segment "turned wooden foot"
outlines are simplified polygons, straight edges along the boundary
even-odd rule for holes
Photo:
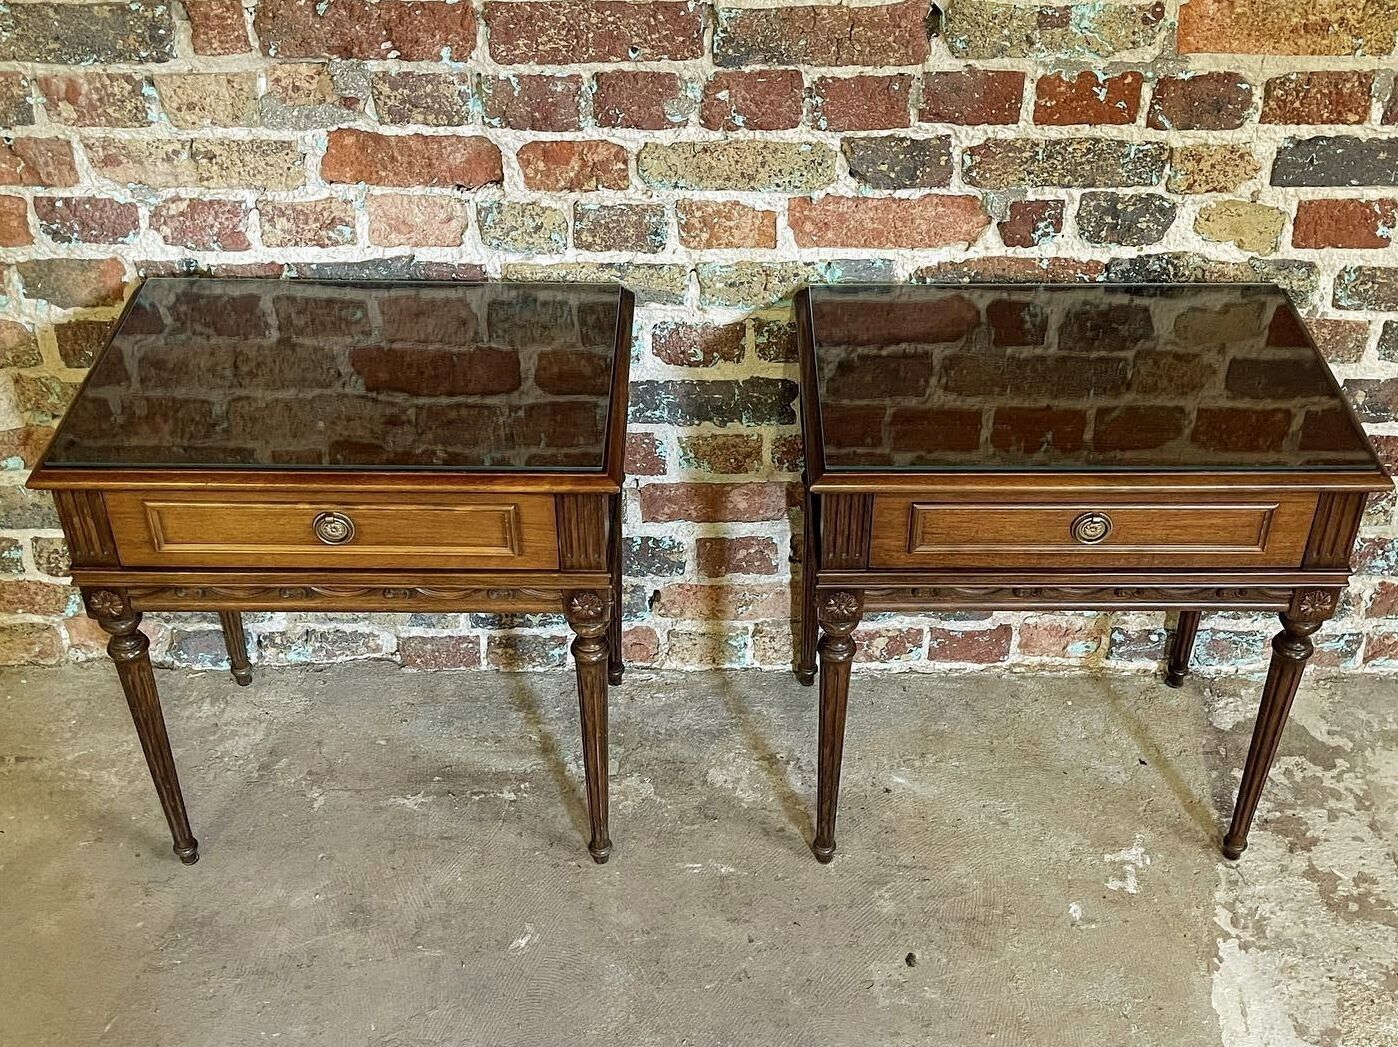
[[[1322,624],[1321,620],[1298,620],[1284,613],[1281,618],[1283,628],[1272,640],[1273,653],[1231,823],[1222,845],[1222,852],[1230,861],[1239,858],[1247,846],[1248,835],[1266,778],[1274,760],[1282,733],[1307,662],[1313,652],[1311,636]]]
[[[1182,611],[1179,615],[1171,646],[1167,667],[1165,681],[1168,686],[1178,688],[1182,686],[1190,670],[1190,661],[1201,616],[1200,611]]]
[[[591,833],[588,850],[598,864],[607,862],[611,852],[608,824],[608,728],[607,693],[611,599],[609,592],[584,590],[566,593],[564,601],[565,611],[570,626],[576,635],[571,647],[576,667],[586,789]]]
[[[816,831],[812,849],[817,860],[823,863],[831,862],[836,849],[835,830],[851,664],[856,648],[851,634],[858,625],[862,610],[862,592],[841,590],[821,594],[817,603],[821,635],[819,643],[820,699],[818,743],[818,778]]]
[[[219,612],[231,673],[238,686],[246,686],[251,683],[252,677],[241,613],[236,611]]]
[[[139,629],[141,614],[133,610],[123,591],[100,589],[83,592],[89,613],[109,635],[108,652],[113,660],[172,836],[174,852],[186,866],[199,861],[198,843],[190,829],[148,654],[149,640]]]

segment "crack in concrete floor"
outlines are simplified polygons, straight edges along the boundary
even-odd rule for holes
[[[188,870],[174,859],[116,680],[103,664],[0,674],[0,1045],[439,1045],[1095,1045],[1366,1046],[1398,1044],[1398,685],[1374,678],[1321,681],[1303,688],[1244,861],[1230,866],[1215,851],[1249,737],[1256,684],[1193,681],[1181,692],[1133,677],[857,675],[851,700],[837,861],[823,868],[808,855],[815,772],[814,693],[782,675],[755,673],[631,674],[612,696],[612,864],[588,862],[573,684],[569,674],[409,674],[375,663],[320,670],[267,669],[243,690],[218,673],[158,673],[202,861]]]

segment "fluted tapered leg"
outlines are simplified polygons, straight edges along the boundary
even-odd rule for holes
[[[173,840],[173,849],[183,863],[192,864],[199,859],[198,844],[190,829],[148,654],[149,640],[139,629],[142,615],[132,609],[124,593],[116,590],[83,591],[89,612],[109,635],[108,652],[114,662]]]
[[[598,864],[608,861],[611,849],[608,825],[608,722],[607,698],[609,645],[608,640],[611,618],[611,601],[609,592],[585,590],[566,593],[564,604],[570,626],[576,635],[571,647],[576,667],[586,788],[591,835],[587,850]]]
[[[1182,611],[1179,615],[1170,650],[1165,681],[1169,686],[1177,688],[1181,687],[1190,670],[1190,661],[1201,616],[1200,611]]]
[[[252,677],[241,613],[236,611],[219,612],[230,665],[231,673],[238,685],[245,686],[251,684]]]
[[[1248,835],[1263,787],[1277,751],[1280,739],[1307,662],[1314,650],[1310,636],[1320,627],[1321,621],[1300,621],[1283,613],[1281,620],[1283,628],[1272,640],[1273,653],[1230,827],[1223,842],[1222,851],[1226,858],[1237,859],[1247,847]]]
[[[623,497],[619,492],[613,500],[610,542],[610,550],[613,593],[608,636],[609,651],[608,682],[614,685],[621,683],[624,671],[622,651],[622,539]]]
[[[810,687],[815,681],[817,666],[817,650],[819,626],[816,603],[816,545],[817,541],[811,497],[808,493],[804,510],[803,542],[801,564],[800,623],[799,647],[795,673],[800,683]]]
[[[816,829],[813,850],[818,862],[827,863],[832,860],[835,850],[835,831],[851,664],[856,647],[851,635],[858,624],[862,613],[862,592],[841,590],[822,594],[818,598],[818,612],[821,635],[819,644],[820,701],[818,747],[818,783]]]

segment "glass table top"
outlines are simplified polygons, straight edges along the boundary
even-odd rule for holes
[[[861,471],[1293,470],[1378,468],[1372,449],[1285,294],[1272,285],[850,285],[810,288],[810,319],[826,472]]]
[[[546,283],[340,283],[238,279],[152,278],[142,284],[44,456],[45,467],[151,467],[533,471],[602,471],[622,292],[617,286]]]

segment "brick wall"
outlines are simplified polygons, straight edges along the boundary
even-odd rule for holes
[[[14,3],[0,9],[0,241],[5,283],[0,333],[0,662],[54,662],[100,651],[99,634],[78,611],[50,501],[19,486],[133,282],[143,273],[625,279],[639,294],[627,507],[628,658],[661,666],[786,665],[790,657],[790,540],[799,456],[789,292],[806,281],[969,278],[1276,279],[1293,293],[1385,455],[1398,459],[1398,93],[1393,74],[1398,5],[1389,0],[1097,2],[1058,6],[955,0],[942,17],[924,2],[755,6],[665,2],[473,0],[187,0],[181,3]],[[866,654],[903,667],[991,667],[1030,663],[1146,668],[1161,656],[1160,616],[996,615],[874,620],[862,631]],[[413,668],[563,665],[563,627],[551,618],[446,615],[319,617],[261,615],[248,622],[263,661],[392,657]],[[1322,634],[1317,662],[1341,670],[1398,669],[1398,550],[1389,495],[1373,502],[1341,619]],[[1255,615],[1206,618],[1200,660],[1218,667],[1257,667],[1273,623]],[[159,655],[178,664],[218,662],[221,642],[207,619],[184,615],[151,622]]]

